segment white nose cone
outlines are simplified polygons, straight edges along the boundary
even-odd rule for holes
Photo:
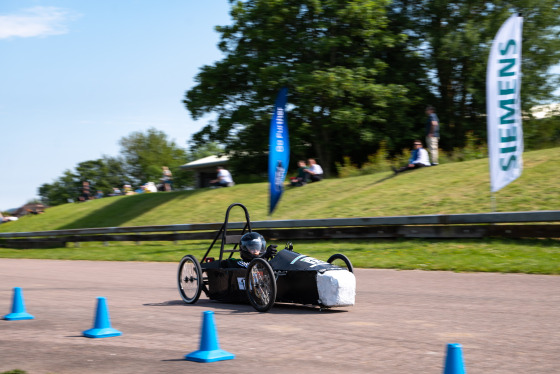
[[[323,305],[329,307],[351,306],[355,304],[356,279],[353,273],[343,270],[330,270],[323,273],[317,273],[317,282],[319,298],[319,302]]]

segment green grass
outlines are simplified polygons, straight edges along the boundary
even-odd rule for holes
[[[490,211],[488,159],[442,165],[393,176],[391,172],[340,179],[331,179],[298,188],[288,188],[273,217],[267,215],[268,187],[266,183],[241,184],[230,188],[209,189],[105,198],[78,204],[70,204],[49,208],[42,215],[25,217],[18,221],[0,225],[0,232],[35,231],[93,227],[131,226],[215,222],[223,222],[226,207],[233,202],[241,202],[248,207],[252,220],[332,218],[434,214],[473,213]],[[324,260],[337,251],[347,254],[357,267],[439,270],[517,272],[549,274],[559,274],[560,252],[558,240],[490,240],[407,240],[385,241],[375,240],[303,242],[295,249],[307,254]],[[521,177],[497,193],[497,211],[560,210],[560,190],[558,186],[558,166],[560,162],[560,148],[528,152],[524,153],[524,170]],[[0,249],[0,257],[135,261],[178,261],[183,254],[192,253],[200,257],[208,242],[187,242],[180,245],[168,243],[145,243],[141,244],[113,243],[108,248],[98,243],[85,243],[79,248],[72,247],[46,250],[28,250]],[[229,221],[243,221],[242,211],[233,210]]]
[[[240,184],[231,188],[209,189],[105,198],[84,203],[74,203],[50,208],[42,215],[24,217],[18,221],[0,225],[0,232],[49,230],[92,227],[133,226],[190,223],[223,222],[225,207],[234,202],[241,202],[248,207],[252,220],[329,218],[487,212],[491,211],[487,159],[447,164],[406,173],[393,177],[391,172],[341,179],[331,179],[298,188],[288,188],[273,216],[267,216],[268,196],[268,183]],[[558,186],[558,166],[560,162],[560,148],[556,148],[524,153],[524,170],[522,176],[496,194],[498,211],[556,210],[560,208],[560,190]],[[241,210],[232,212],[232,221],[243,219]]]
[[[367,268],[416,269],[427,270],[446,270],[466,272],[492,272],[546,274],[560,274],[560,240],[512,240],[508,239],[436,240],[416,239],[412,240],[359,240],[299,241],[294,243],[294,250],[326,261],[333,253],[342,253],[348,256],[356,267]],[[178,244],[163,242],[156,242],[133,244],[125,242],[111,243],[107,248],[100,243],[81,243],[79,247],[58,248],[45,250],[35,249],[21,250],[0,248],[0,257],[9,258],[28,258],[78,260],[145,261],[178,262],[185,254],[192,254],[201,259],[208,247],[210,241],[185,241]],[[284,243],[276,243],[281,249]],[[217,256],[215,251],[211,256]]]

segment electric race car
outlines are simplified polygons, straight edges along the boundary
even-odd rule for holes
[[[209,299],[224,302],[250,303],[258,312],[265,312],[271,309],[275,302],[304,304],[317,306],[323,308],[354,306],[356,282],[351,261],[343,254],[334,254],[325,262],[293,251],[293,246],[289,242],[284,249],[277,252],[275,244],[267,247],[263,237],[251,229],[251,224],[247,208],[238,202],[228,206],[223,224],[209,248],[200,262],[192,255],[185,255],[180,262],[178,272],[178,288],[184,303],[195,304],[203,291]],[[230,209],[238,205],[244,210],[246,223],[240,235],[227,235]],[[219,258],[208,256],[219,238],[221,241]],[[226,244],[234,244],[232,249],[225,249]],[[234,259],[234,254],[240,254],[241,260]]]

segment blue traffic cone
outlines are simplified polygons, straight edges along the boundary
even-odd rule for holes
[[[26,312],[22,291],[20,287],[14,287],[13,297],[12,312],[4,316],[4,319],[9,321],[14,320],[27,320],[34,319],[34,316]]]
[[[455,343],[451,343],[447,345],[447,352],[443,374],[466,374],[466,372],[463,361],[462,352],[462,345]]]
[[[213,314],[215,313],[211,311],[205,311],[203,314],[203,319],[201,331],[200,348],[199,350],[192,352],[185,356],[185,360],[200,362],[210,362],[235,359],[235,355],[220,349],[219,346],[217,333]]]
[[[119,336],[123,333],[111,327],[111,323],[110,321],[109,314],[105,297],[98,297],[97,300],[98,300],[95,319],[94,322],[94,327],[88,330],[83,331],[83,336],[91,338],[101,338]]]

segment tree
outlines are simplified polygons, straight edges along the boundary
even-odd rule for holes
[[[103,173],[105,182],[103,184],[104,188],[112,189],[113,187],[117,187],[122,188],[124,184],[130,184],[130,179],[129,175],[127,171],[126,165],[122,157],[114,157],[105,155],[102,159],[104,164]]]
[[[120,188],[125,184],[139,185],[148,181],[159,182],[162,175],[162,166],[168,166],[173,174],[175,187],[182,187],[192,183],[192,177],[182,171],[178,168],[187,161],[187,154],[185,150],[179,147],[172,141],[167,140],[167,134],[152,128],[145,133],[137,132],[131,134],[127,137],[123,137],[120,141],[122,148],[120,157],[114,157],[105,155],[100,159],[84,161],[78,164],[74,171],[66,170],[62,176],[58,178],[52,183],[45,183],[39,187],[38,192],[42,202],[48,205],[53,206],[75,201],[82,192],[82,182],[86,181],[90,183],[92,195],[99,189],[106,196],[113,192],[114,187]]]
[[[184,186],[188,181],[188,177],[180,172],[179,167],[185,163],[187,159],[187,155],[185,150],[177,146],[174,141],[168,140],[167,136],[164,132],[151,128],[145,133],[135,132],[123,138],[119,141],[127,173],[131,178],[133,183],[141,184],[150,181],[158,182],[162,175],[162,166],[168,166],[173,174],[174,182],[174,186]]]
[[[70,201],[75,201],[81,192],[80,189],[80,182],[70,170],[66,170],[61,177],[57,178],[52,184],[46,183],[40,186],[38,190],[38,194],[45,205],[54,206],[64,204]]]
[[[212,111],[218,118],[193,136],[195,146],[214,141],[225,145],[227,152],[233,153],[234,157],[250,160],[241,164],[264,170],[268,139],[268,126],[275,97],[281,86],[287,86],[290,92],[288,114],[292,152],[297,157],[313,156],[318,157],[326,173],[346,154],[363,161],[386,136],[387,128],[398,128],[398,124],[386,121],[391,112],[401,110],[409,105],[406,88],[401,84],[381,83],[388,65],[383,59],[385,50],[403,40],[403,35],[396,35],[387,30],[388,22],[386,15],[388,0],[253,0],[232,2],[233,25],[215,28],[222,35],[219,47],[226,57],[213,65],[202,67],[196,78],[197,85],[187,92],[184,102],[195,120]]]
[[[188,162],[194,161],[202,158],[214,155],[220,155],[224,153],[224,148],[215,142],[210,142],[203,145],[191,147],[188,153]]]
[[[82,192],[82,182],[87,181],[90,183],[93,196],[97,190],[101,190],[106,196],[113,192],[113,187],[121,187],[129,180],[129,176],[126,174],[123,162],[118,158],[108,156],[104,156],[100,159],[85,161],[78,164],[74,171],[66,170],[63,175],[50,184],[46,183],[39,187],[38,192],[42,202],[48,205],[53,206],[63,204],[72,201],[76,201],[78,197]]]
[[[113,191],[113,187],[118,187],[120,188],[127,183],[130,178],[126,171],[126,167],[122,159],[108,156],[105,156],[100,159],[81,162],[76,167],[75,178],[79,184],[84,181],[88,181],[91,186],[93,195],[98,190],[102,191],[106,196]]]
[[[558,87],[558,78],[551,75],[549,68],[560,61],[560,3],[556,0],[495,0],[491,1],[479,0],[423,0],[419,1],[396,0],[391,4],[392,20],[399,23],[400,31],[407,34],[412,47],[423,60],[417,67],[432,77],[431,89],[435,96],[433,104],[438,108],[438,114],[443,125],[444,144],[449,148],[463,145],[466,133],[472,130],[477,137],[484,139],[486,135],[486,101],[485,94],[487,61],[491,43],[500,26],[514,12],[522,13],[524,20],[522,54],[522,108],[526,114],[533,105],[552,99],[552,90]],[[533,121],[525,125],[532,126]]]
[[[411,138],[423,136],[424,108],[429,104],[436,106],[443,128],[441,145],[448,150],[463,146],[470,132],[480,139],[486,139],[486,67],[490,45],[499,27],[515,11],[524,15],[522,72],[522,109],[530,116],[529,109],[536,104],[549,102],[555,98],[552,92],[559,84],[558,76],[551,75],[550,67],[560,62],[560,3],[555,0],[473,0],[435,0],[353,1],[317,0],[265,1],[251,0],[232,4],[233,25],[216,28],[222,35],[219,46],[226,56],[213,65],[202,67],[196,78],[197,85],[187,92],[184,102],[194,118],[216,112],[217,118],[192,137],[196,146],[214,140],[226,145],[226,152],[234,153],[233,165],[250,170],[265,170],[268,124],[275,94],[285,84],[290,90],[288,118],[293,157],[318,156],[327,169],[346,155],[359,165],[384,142],[393,154],[408,145]],[[524,124],[527,136],[537,140],[542,123],[529,119]]]

